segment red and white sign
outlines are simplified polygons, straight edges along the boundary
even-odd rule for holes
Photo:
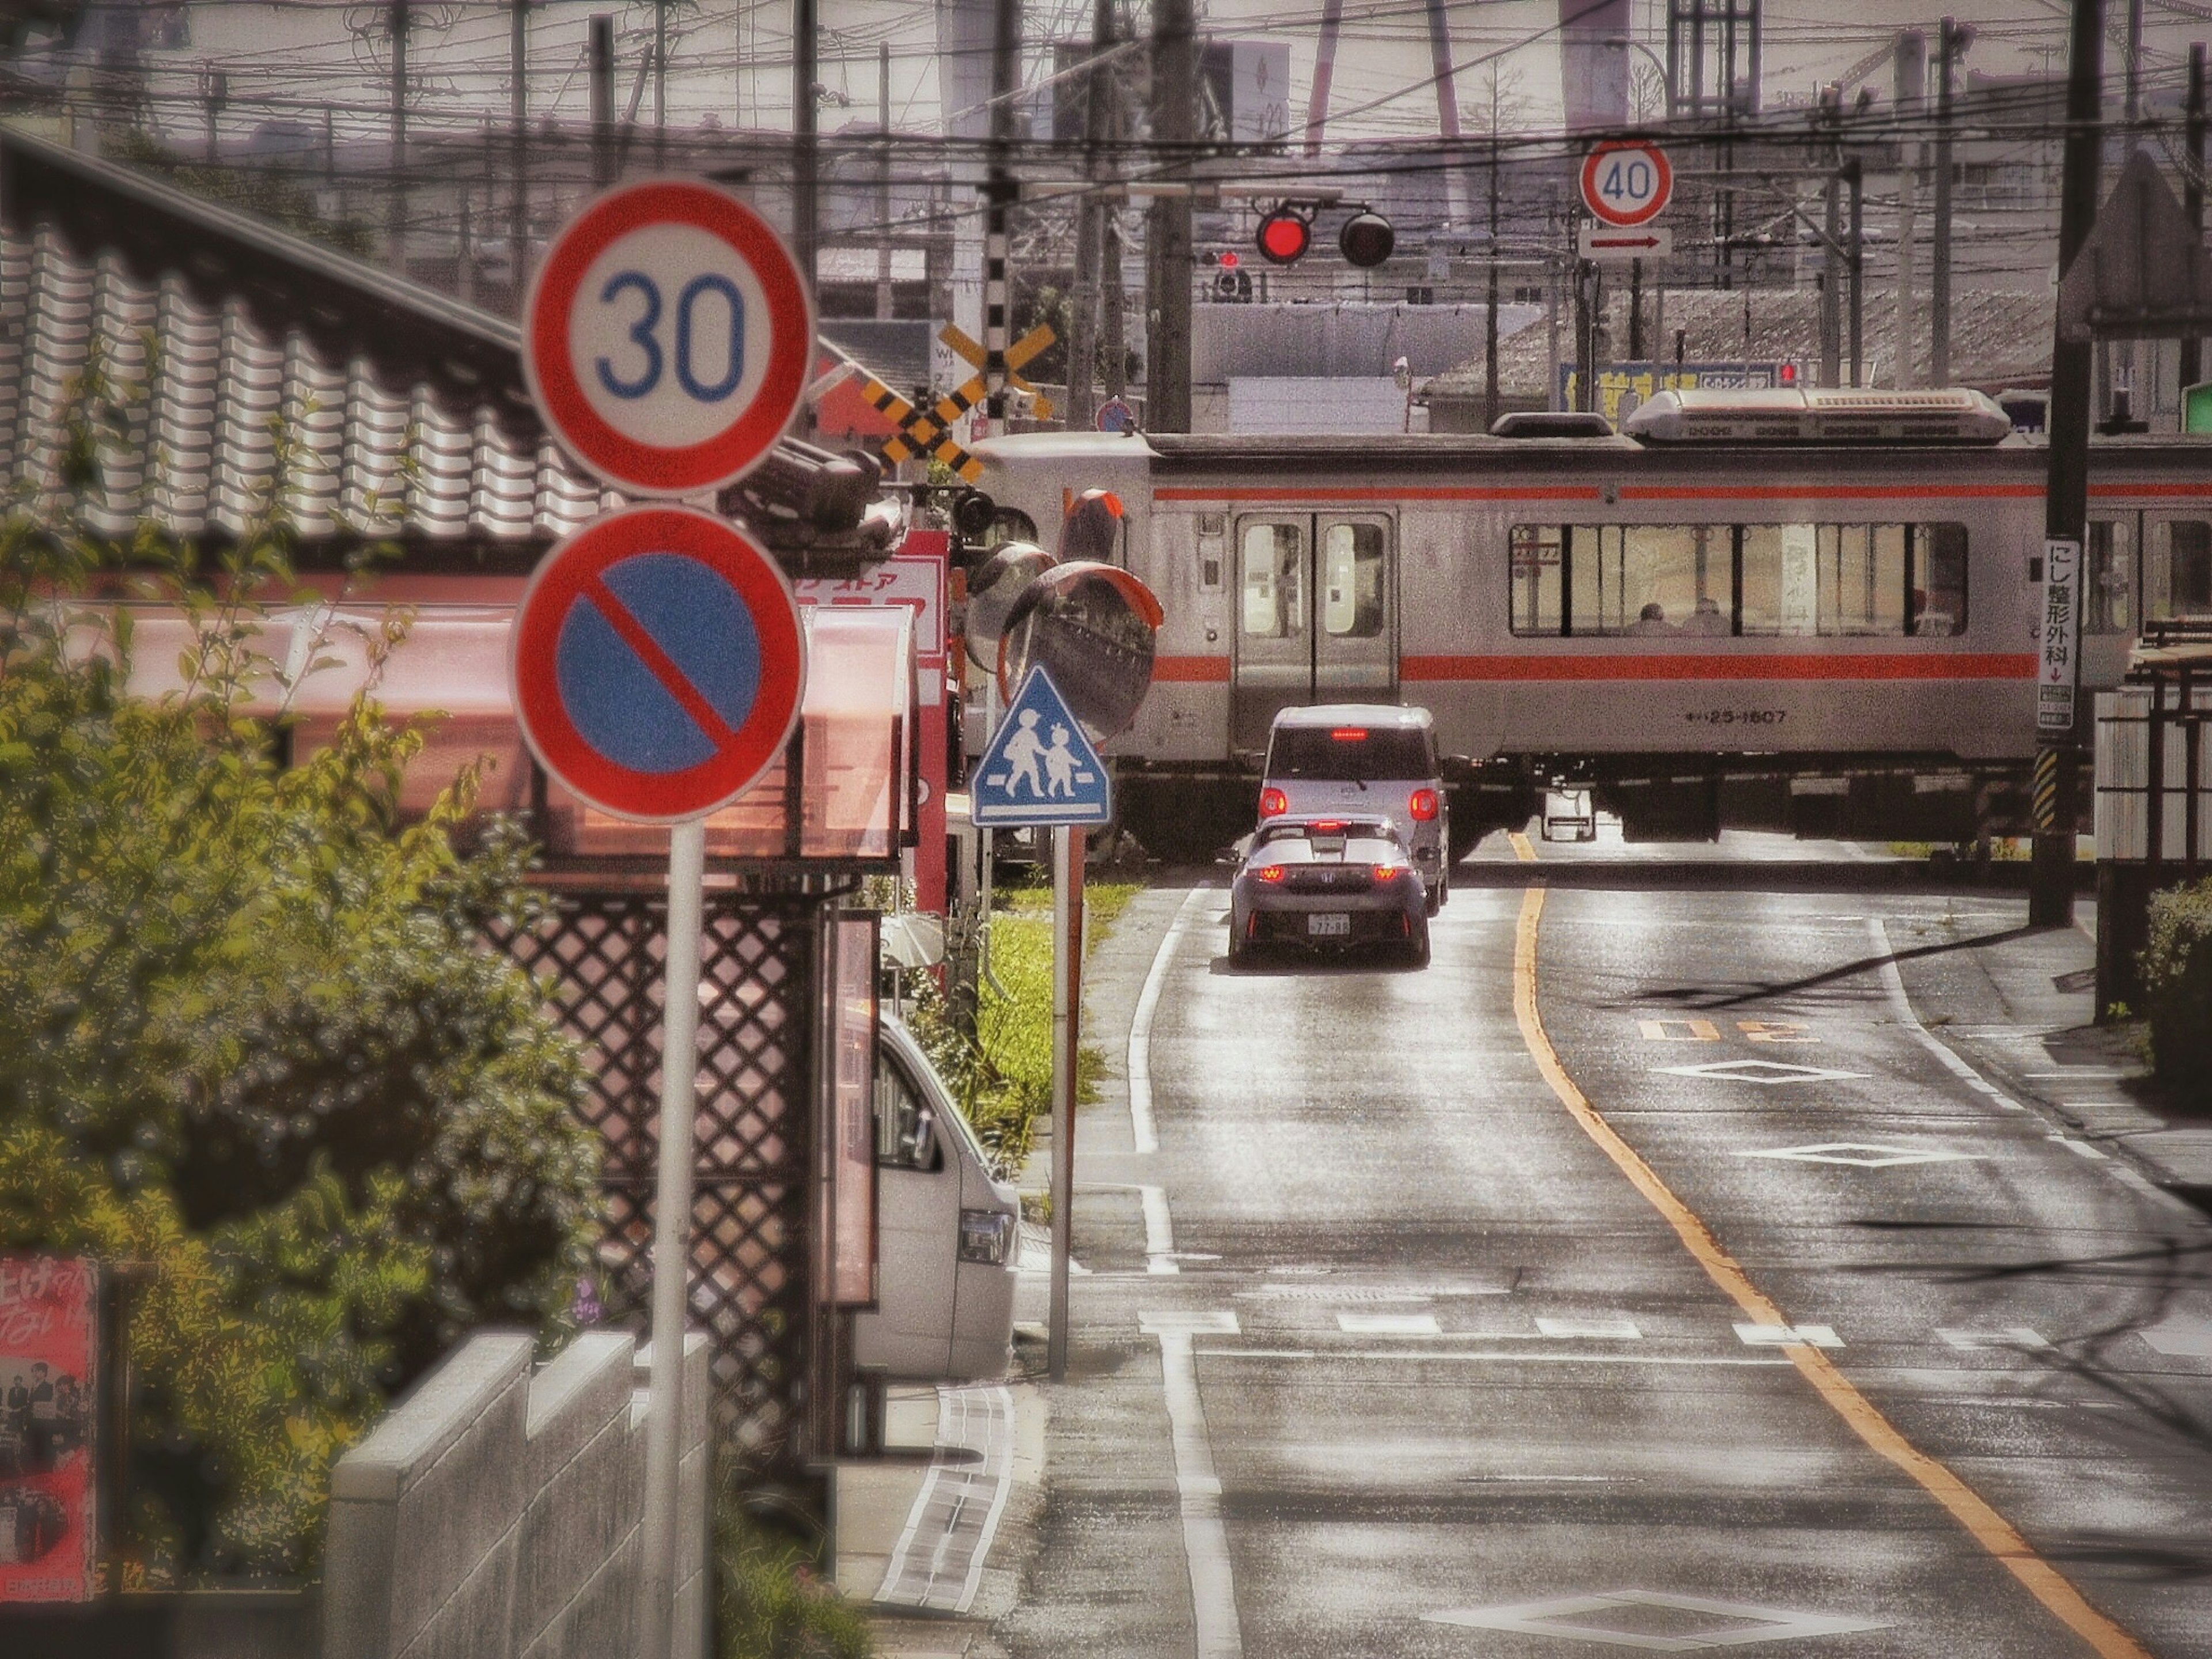
[[[779,757],[797,720],[805,684],[805,648],[796,604],[784,574],[767,552],[727,522],[692,508],[662,506],[629,509],[601,519],[553,548],[531,577],[512,627],[510,670],[514,706],[524,738],[546,770],[586,803],[637,823],[674,823],[705,817],[744,793]]]
[[[694,181],[655,180],[623,187],[593,199],[557,236],[531,284],[524,312],[524,368],[537,410],[574,459],[615,488],[638,495],[684,496],[723,486],[750,471],[786,429],[809,384],[814,340],[811,298],[794,260],[770,225],[734,196]]]
[[[897,554],[853,577],[804,579],[793,584],[798,602],[803,606],[891,606],[913,611],[916,666],[923,672],[925,696],[941,690],[946,653],[945,617],[946,553],[916,550],[928,532],[917,532]]]
[[[69,1257],[0,1255],[0,1603],[88,1601],[94,1595],[95,1498],[94,1431],[97,1418],[97,1273],[91,1261]]]
[[[1614,140],[1598,144],[1586,158],[1580,174],[1582,199],[1589,211],[1604,223],[1622,228],[1645,225],[1664,210],[1671,198],[1673,179],[1671,166],[1663,150],[1656,144],[1639,140]]]

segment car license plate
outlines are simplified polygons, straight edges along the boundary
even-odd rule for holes
[[[1308,915],[1308,933],[1310,937],[1348,937],[1350,931],[1350,915],[1340,913],[1314,913]]]

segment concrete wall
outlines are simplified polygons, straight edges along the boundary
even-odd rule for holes
[[[323,1600],[323,1659],[626,1659],[633,1649],[645,1467],[648,1350],[624,1334],[587,1334],[542,1368],[533,1368],[532,1340],[518,1334],[477,1334],[423,1380],[335,1470]],[[695,1332],[686,1342],[676,1659],[705,1659],[708,1609],[708,1373],[707,1338]]]

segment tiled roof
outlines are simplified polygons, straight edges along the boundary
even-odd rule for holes
[[[112,385],[127,390],[127,432],[107,448],[107,502],[94,521],[118,534],[144,515],[183,535],[240,532],[283,466],[283,497],[305,538],[394,537],[404,544],[538,544],[583,524],[615,499],[566,460],[544,434],[523,389],[515,325],[102,161],[0,129],[0,466],[7,479],[50,484],[64,401],[98,349]]]

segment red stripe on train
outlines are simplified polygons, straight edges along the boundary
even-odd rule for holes
[[[1155,683],[1206,684],[1227,684],[1231,678],[1230,659],[1223,656],[1160,656],[1154,659],[1152,678]]]
[[[1316,503],[1332,502],[1389,502],[1414,501],[1583,501],[1601,500],[1601,491],[1596,486],[1505,487],[1424,486],[1404,488],[1352,487],[1292,489],[1276,487],[1209,488],[1164,486],[1154,490],[1155,500],[1204,502]]]
[[[1915,681],[2029,679],[2035,676],[2039,660],[2033,654],[1940,653],[1925,654],[1668,655],[1590,653],[1571,656],[1409,656],[1401,660],[1401,678],[1408,682],[1626,681]]]

